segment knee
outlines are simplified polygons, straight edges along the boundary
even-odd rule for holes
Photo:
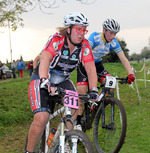
[[[112,88],[112,89],[109,90],[112,92],[114,92],[116,90]]]
[[[86,94],[87,92],[87,86],[83,85],[79,86],[77,86],[77,92],[81,94]]]
[[[33,125],[37,127],[41,128],[45,127],[48,121],[49,115],[49,113],[45,112],[40,112],[34,115]]]

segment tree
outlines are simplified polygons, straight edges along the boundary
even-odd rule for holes
[[[46,13],[45,10],[45,9],[50,10],[48,9],[59,7],[56,2],[58,1],[56,0],[37,0],[1,0],[0,3],[0,27],[6,27],[10,22],[10,28],[11,26],[12,30],[15,30],[19,27],[17,26],[23,26],[23,18],[22,20],[21,16],[23,13],[31,11],[37,7],[42,11],[40,12]],[[87,5],[95,2],[97,0],[76,0],[83,4],[87,4]],[[62,2],[66,2],[68,0],[61,0]],[[53,13],[49,13],[47,14],[51,14]]]
[[[8,64],[8,59],[6,59],[6,63]]]
[[[0,27],[5,27],[9,25],[9,23],[11,27],[13,31],[14,29],[15,31],[18,27],[19,24],[19,26],[23,26],[23,22],[22,24],[23,19],[19,16],[23,13],[27,12],[27,10],[25,9],[28,5],[32,5],[31,1],[29,0],[2,0],[0,3]]]
[[[149,46],[145,46],[142,50],[140,54],[138,54],[134,53],[130,56],[131,60],[137,60],[138,58],[142,59],[140,58],[146,58],[146,59],[150,58],[150,47]]]
[[[141,56],[142,58],[146,58],[146,59],[150,58],[150,47],[145,47],[142,49]]]
[[[23,58],[21,54],[20,59],[22,62],[23,60]]]
[[[133,53],[130,57],[130,59],[131,61],[135,61],[141,58],[140,54]]]

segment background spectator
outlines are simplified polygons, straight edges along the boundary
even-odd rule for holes
[[[17,69],[19,70],[21,78],[23,78],[23,71],[25,70],[22,70],[26,68],[25,67],[24,63],[20,60],[17,64]]]
[[[16,71],[16,64],[14,59],[12,64],[11,62],[11,67],[13,75],[13,78],[16,78],[16,74],[15,69]]]
[[[30,75],[31,63],[29,60],[28,67],[29,75]]]
[[[31,76],[33,72],[33,60],[31,60],[31,64],[30,75]]]
[[[31,76],[33,72],[33,60],[31,60],[31,63],[29,60],[28,67],[29,75]]]
[[[31,60],[31,63],[29,60],[28,67],[29,75],[31,76],[33,72],[33,60]]]
[[[6,75],[4,71],[5,67],[3,63],[1,66],[0,72],[1,70],[2,79],[6,79]]]

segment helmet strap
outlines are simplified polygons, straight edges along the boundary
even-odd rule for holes
[[[75,46],[80,47],[82,43],[83,40],[82,39],[81,43],[78,43],[76,44],[72,42],[71,37],[72,29],[73,25],[72,25],[68,28],[70,28],[70,33],[67,33],[67,37],[68,37],[70,42]]]
[[[105,39],[107,43],[109,43],[106,38],[105,33],[103,33],[104,37],[104,39]],[[107,32],[107,29],[106,30]]]

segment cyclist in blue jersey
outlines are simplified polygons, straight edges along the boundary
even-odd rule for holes
[[[130,85],[133,81],[134,83],[135,78],[131,68],[130,64],[128,60],[125,56],[123,51],[120,45],[116,39],[116,35],[120,30],[120,26],[118,22],[112,19],[108,19],[104,21],[103,26],[103,32],[94,32],[90,35],[88,39],[93,52],[96,69],[97,70],[98,80],[101,84],[104,79],[98,75],[110,75],[110,74],[104,67],[102,63],[102,57],[103,57],[107,54],[113,51],[115,51],[126,70],[128,74],[128,82]],[[88,86],[88,80],[84,67],[85,66],[81,63],[78,67],[77,72],[77,88],[78,92],[84,94],[87,92]],[[82,113],[82,109],[81,109],[78,114],[78,124],[80,124],[81,115]],[[95,92],[97,92],[97,89],[95,89]]]

